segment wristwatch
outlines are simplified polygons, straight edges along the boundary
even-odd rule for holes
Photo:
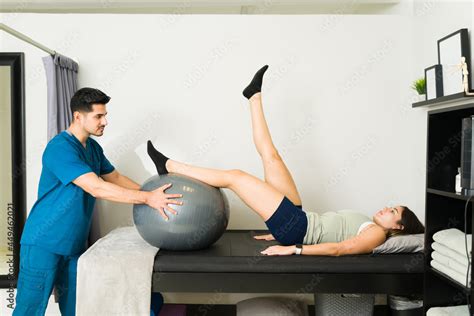
[[[303,245],[301,244],[296,244],[295,247],[296,247],[295,250],[295,255],[301,255],[303,249]]]

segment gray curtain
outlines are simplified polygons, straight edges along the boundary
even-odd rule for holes
[[[72,114],[70,108],[70,99],[77,90],[77,82],[78,64],[69,58],[56,53],[54,56],[47,56],[43,58],[43,62],[45,69],[47,79],[48,119],[47,135],[48,141],[56,135],[67,128],[70,124],[72,120]]]

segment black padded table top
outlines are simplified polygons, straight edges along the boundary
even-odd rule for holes
[[[155,258],[152,289],[156,292],[188,292],[257,293],[380,293],[404,295],[423,293],[423,254],[363,255],[334,257],[324,256],[261,256],[260,251],[277,242],[259,241],[252,238],[256,234],[268,233],[265,231],[229,230],[210,248],[198,251],[178,252],[160,250]]]
[[[261,241],[253,239],[253,235],[269,233],[265,231],[229,230],[211,247],[207,249],[196,251],[180,252],[160,250],[155,258],[154,271],[159,272],[188,272],[241,273],[245,272],[254,273],[367,273],[371,274],[382,273],[398,273],[402,274],[423,273],[424,254],[420,253],[405,254],[363,255],[355,255],[335,257],[325,256],[264,256],[259,253],[268,246],[278,244],[277,242]]]

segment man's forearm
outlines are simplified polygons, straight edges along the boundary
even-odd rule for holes
[[[140,190],[140,185],[129,178],[123,175],[120,175],[118,178],[118,182],[114,183],[122,187],[133,190]]]
[[[146,204],[149,196],[150,192],[143,191],[139,191],[139,185],[137,189],[129,189],[116,184],[105,181],[101,179],[99,183],[94,189],[92,193],[94,197],[116,202],[128,203],[135,204]]]

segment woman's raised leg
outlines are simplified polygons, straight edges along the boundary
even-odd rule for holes
[[[261,158],[263,164],[265,181],[287,197],[292,202],[296,205],[301,205],[301,199],[294,181],[288,169],[273,143],[266,121],[263,110],[261,93],[255,93],[249,100],[252,123],[253,135],[253,139],[257,150]]]
[[[251,175],[240,170],[222,170],[198,167],[190,165],[169,159],[166,162],[165,166],[168,172],[179,173],[199,180],[213,186],[223,188],[228,188],[234,192],[252,209],[266,222],[271,217],[280,204],[283,199],[283,194],[267,183]]]

